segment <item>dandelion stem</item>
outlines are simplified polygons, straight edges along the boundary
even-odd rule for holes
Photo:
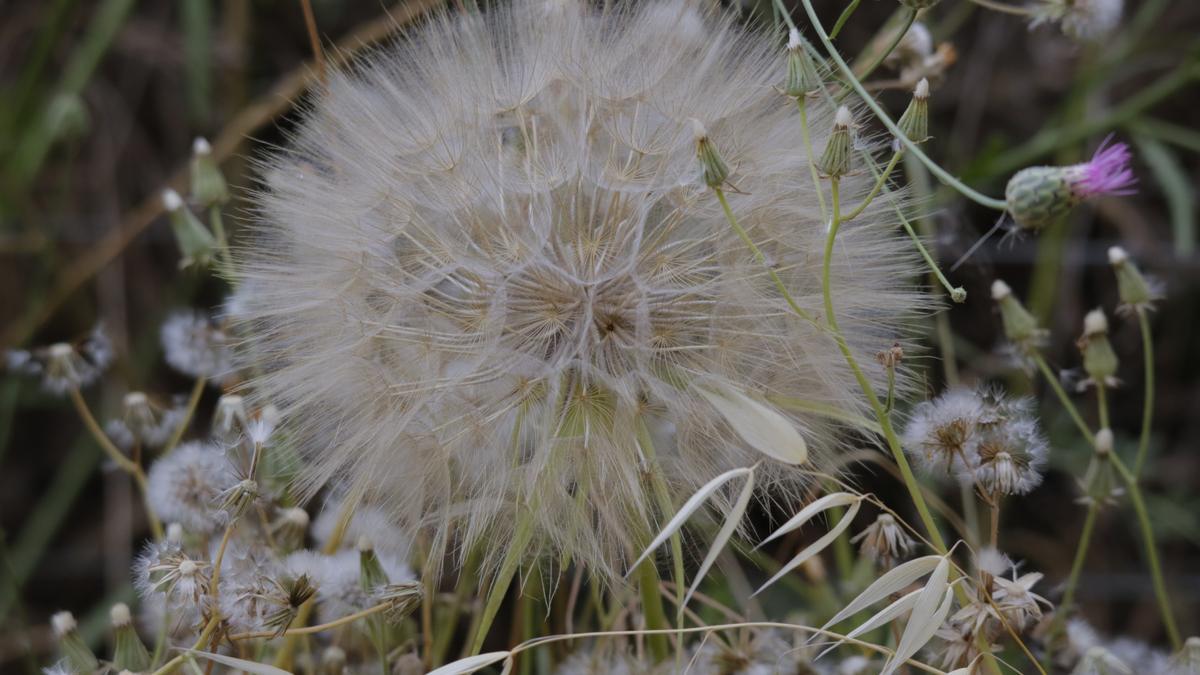
[[[206,383],[206,378],[202,376],[197,378],[190,393],[184,415],[164,448],[160,456],[164,456],[177,447],[186,431],[196,411]]]
[[[1111,460],[1125,484],[1131,499],[1141,531],[1148,566],[1157,600],[1164,624],[1174,651],[1181,649],[1182,643],[1179,631],[1174,618],[1158,555],[1155,537],[1137,478],[1125,465],[1116,453],[1111,453]]]
[[[1106,429],[1110,428],[1108,404],[1107,403],[1107,388],[1103,381],[1096,382],[1097,399],[1097,403],[1100,425],[1101,429]]]
[[[822,222],[828,222],[828,216],[824,193],[815,161],[807,115],[807,102],[804,97],[796,98],[800,116],[802,131],[802,140],[805,150],[810,173],[818,200]]]
[[[861,0],[852,0],[843,11],[836,21],[830,32],[830,39],[836,39],[842,28],[859,6]]]
[[[147,478],[140,464],[126,457],[112,442],[99,425],[78,388],[73,386],[68,392],[74,406],[85,426],[102,449],[117,466],[133,478],[142,496],[148,522],[155,540],[162,540],[165,536],[162,524],[149,501],[148,494]]]
[[[637,421],[636,435],[650,466],[650,478],[659,510],[665,516],[674,513],[676,509],[671,499],[659,465],[653,440],[643,418],[639,417]],[[672,572],[677,595],[676,602],[677,606],[676,625],[681,628],[684,626],[684,617],[686,586],[681,536],[677,530],[671,535],[670,540],[673,567]],[[682,645],[682,638],[678,642]]]
[[[837,64],[853,89],[893,135],[940,180],[967,198],[985,207],[1002,211],[1008,209],[1005,201],[988,197],[971,188],[953,176],[930,158],[914,143],[906,137],[896,124],[873,98],[855,76],[852,69],[840,55],[823,28],[810,0],[801,0],[804,7],[820,40],[833,61]]]
[[[262,638],[271,639],[287,636],[314,634],[333,629],[379,613],[389,608],[389,603],[385,602],[323,624],[288,629],[282,633],[271,631],[249,632],[229,635],[230,641],[237,641]]]
[[[481,651],[483,644],[518,568],[521,560],[532,537],[532,515],[526,510],[518,519],[513,536],[500,567],[494,579],[485,604],[483,613],[471,643],[470,656],[478,655]]]
[[[781,279],[770,264],[768,264],[765,256],[749,236],[745,229],[740,225],[732,211],[723,190],[719,188],[713,188],[728,221],[735,232],[752,252],[758,262],[764,265],[771,279],[789,306],[797,315],[813,324],[817,325],[811,315],[798,305],[789,292]]]
[[[1155,388],[1154,361],[1154,351],[1152,334],[1146,310],[1139,307],[1137,311],[1143,347],[1144,371],[1145,381],[1143,395],[1143,406],[1141,427],[1133,471],[1135,477],[1139,476],[1144,465],[1148,451],[1154,406]]]
[[[1040,352],[1032,351],[1031,356],[1040,371],[1081,433],[1090,444],[1094,444],[1094,436],[1090,429],[1048,365]]]
[[[175,657],[156,670],[150,675],[168,675],[181,665],[182,663],[190,657],[190,651],[201,649],[209,640],[213,635],[219,626],[221,622],[219,614],[215,614],[208,621],[199,637],[190,650]]]
[[[659,630],[669,627],[665,614],[659,590],[660,582],[653,556],[649,556],[639,565],[638,576],[638,583],[645,625],[651,630]],[[647,643],[655,662],[663,662],[669,655],[669,646],[667,635],[659,633],[648,636]]]
[[[872,62],[862,72],[857,74],[858,79],[865,79],[879,67],[883,62],[897,47],[906,35],[916,20],[918,13],[916,9],[909,8],[901,26],[886,49],[877,54]]]
[[[1078,582],[1087,556],[1093,531],[1099,510],[1099,500],[1093,499],[1089,504],[1082,527],[1071,569],[1066,584],[1059,614],[1061,618],[1072,607]],[[1056,628],[1060,628],[1062,621],[1060,617],[1056,623]]]
[[[842,218],[842,222],[847,222],[853,220],[858,216],[870,205],[880,192],[892,172],[895,168],[902,155],[902,151],[898,151],[894,152],[891,159],[882,173],[877,176],[876,182],[862,203],[847,214]]]

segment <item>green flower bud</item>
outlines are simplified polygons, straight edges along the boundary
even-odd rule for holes
[[[132,617],[128,606],[123,603],[119,603],[111,607],[110,614],[111,623],[114,631],[114,647],[112,665],[115,670],[128,670],[134,672],[142,672],[148,670],[151,664],[151,658],[148,650],[132,625]]]
[[[1080,483],[1083,495],[1078,501],[1082,503],[1102,505],[1114,503],[1123,492],[1122,484],[1116,475],[1110,459],[1113,451],[1114,439],[1112,431],[1108,427],[1097,431],[1094,441],[1094,453]]]
[[[219,168],[211,155],[211,145],[203,138],[197,138],[193,145],[193,157],[191,167],[191,195],[195,202],[204,207],[223,204],[229,200],[230,196],[227,184]]]
[[[1042,342],[1045,336],[1045,331],[1039,327],[1036,318],[1013,296],[1011,288],[1002,280],[995,280],[992,285],[991,292],[993,298],[998,304],[1006,338],[1015,344],[1026,347],[1035,347]]]
[[[1009,211],[1019,226],[1026,229],[1038,230],[1055,223],[1067,216],[1080,201],[1072,189],[1072,182],[1061,167],[1030,167],[1020,171],[1011,178],[1007,185],[1005,196]]]
[[[1108,257],[1117,278],[1119,296],[1124,310],[1151,309],[1153,304],[1162,296],[1144,277],[1123,248],[1115,246],[1108,249]]]
[[[360,555],[360,585],[365,592],[369,593],[389,583],[389,579],[374,550],[372,542],[365,537],[360,537],[357,544]]]
[[[816,67],[803,39],[796,29],[791,29],[789,35],[787,65],[787,73],[784,89],[784,93],[791,97],[800,98],[821,88],[822,83]]]
[[[60,653],[67,661],[73,669],[81,673],[91,673],[99,668],[99,663],[97,658],[79,634],[74,616],[67,611],[55,613],[51,618],[51,623],[53,631],[58,641]]]
[[[704,182],[710,187],[717,188],[724,184],[730,172],[727,166],[714,145],[708,137],[705,128],[699,120],[692,119],[693,130],[697,152],[697,156],[702,166]]]
[[[185,267],[194,264],[204,266],[211,260],[216,242],[213,236],[206,227],[184,204],[181,197],[174,190],[168,189],[163,192],[162,199],[163,204],[168,213],[169,220],[182,256],[181,266]]]
[[[899,120],[897,124],[903,135],[914,143],[918,144],[928,140],[928,102],[930,95],[928,79],[922,78],[914,89],[912,98],[909,105]]]
[[[1083,367],[1093,382],[1107,384],[1113,380],[1118,367],[1118,359],[1108,339],[1108,320],[1100,308],[1087,313],[1084,322],[1084,333],[1077,343],[1083,357]]]
[[[837,178],[849,173],[851,164],[851,129],[853,125],[853,117],[848,107],[842,106],[837,111],[832,132],[822,155],[817,163],[817,168],[824,176]]]

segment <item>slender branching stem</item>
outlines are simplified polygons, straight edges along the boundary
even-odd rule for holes
[[[1135,511],[1142,537],[1149,570],[1155,594],[1166,630],[1174,651],[1178,651],[1183,646],[1180,633],[1175,621],[1158,554],[1154,532],[1137,478],[1125,465],[1116,453],[1111,453],[1111,461],[1125,484]]]
[[[151,675],[168,675],[181,665],[186,659],[190,657],[190,652],[196,650],[201,649],[212,637],[221,623],[220,614],[215,614],[208,621],[205,626],[199,637],[190,650],[184,652],[168,661],[161,667],[153,672]]]
[[[1097,401],[1097,405],[1100,424],[1100,428],[1105,429],[1110,429],[1109,410],[1107,400],[1107,387],[1103,381],[1096,382]]]
[[[155,540],[162,540],[165,535],[161,521],[149,502],[147,478],[140,464],[125,456],[108,437],[96,420],[82,394],[77,387],[71,387],[68,392],[73,405],[85,426],[107,456],[123,471],[133,478],[142,496],[147,519]]]
[[[885,126],[905,148],[924,164],[937,178],[967,198],[985,207],[1002,211],[1007,209],[1006,201],[988,197],[971,188],[945,170],[925,154],[912,140],[907,138],[886,112],[870,94],[855,75],[851,67],[841,56],[825,31],[813,7],[811,0],[801,0],[804,7],[820,40],[831,58],[845,77],[852,88]]]
[[[183,417],[167,442],[164,446],[161,455],[165,456],[173,450],[180,443],[196,412],[206,384],[206,378],[202,376],[197,378],[190,393]]]
[[[1141,335],[1143,350],[1144,384],[1141,429],[1134,463],[1133,472],[1135,477],[1139,476],[1144,466],[1148,451],[1154,406],[1155,393],[1154,354],[1153,339],[1146,310],[1138,307],[1137,312]]]
[[[1080,414],[1078,410],[1043,357],[1039,352],[1034,351],[1030,355],[1039,369],[1047,383],[1052,389],[1068,414],[1089,444],[1094,444],[1094,435]]]
[[[863,80],[867,79],[899,45],[910,29],[916,20],[918,11],[915,9],[908,8],[902,24],[885,50],[880,51],[869,65],[857,74],[858,79]]]
[[[1060,627],[1065,613],[1070,611],[1074,603],[1074,599],[1079,579],[1089,550],[1091,538],[1100,508],[1100,500],[1092,499],[1089,503],[1080,534],[1070,572],[1066,584],[1056,623]]]
[[[830,39],[835,39],[838,35],[843,27],[859,6],[861,0],[851,0],[836,21],[830,32]]]
[[[751,251],[759,263],[763,264],[769,276],[782,296],[789,306],[797,315],[813,324],[817,325],[815,320],[811,315],[798,305],[787,289],[782,280],[768,262],[765,256],[738,221],[731,209],[723,190],[719,188],[712,188],[718,200],[731,227],[739,237]]]
[[[848,222],[853,220],[863,212],[873,201],[878,195],[886,183],[890,175],[895,168],[902,156],[902,151],[898,151],[894,152],[889,162],[882,173],[877,176],[877,180],[868,194],[861,203],[847,214],[841,218],[841,222]]]
[[[333,629],[379,613],[388,609],[390,603],[381,603],[355,613],[341,617],[327,623],[289,629],[281,633],[273,631],[250,632],[233,634],[228,637],[232,641],[236,641],[265,638],[272,639],[286,636],[314,634]]]
[[[801,96],[797,101],[802,130],[802,140],[806,155],[810,174],[818,200],[822,222],[828,222],[828,216],[824,193],[816,166],[807,115],[807,99]]]

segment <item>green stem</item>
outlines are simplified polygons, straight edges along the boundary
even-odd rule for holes
[[[180,421],[176,429],[164,447],[160,456],[164,456],[169,453],[179,444],[189,425],[196,411],[206,383],[206,379],[202,376],[195,381],[187,403],[184,416]]]
[[[892,134],[942,182],[956,190],[965,197],[985,207],[1002,211],[1008,209],[1005,201],[988,197],[974,190],[953,176],[926,155],[918,146],[905,136],[896,124],[870,94],[856,77],[852,69],[840,55],[823,28],[810,0],[801,0],[814,28],[830,57],[838,66],[852,88]]]
[[[853,355],[837,323],[832,298],[831,275],[831,264],[834,245],[840,225],[839,179],[834,178],[831,182],[832,219],[825,245],[822,272],[822,288],[826,322],[843,356],[868,400],[883,432],[889,448],[900,470],[906,487],[935,548],[940,554],[945,554],[948,549],[925,501],[918,484],[887,414],[868,380]]]
[[[1145,309],[1139,308],[1137,311],[1143,347],[1144,371],[1145,380],[1143,398],[1142,422],[1133,471],[1135,477],[1140,475],[1145,462],[1148,451],[1154,406],[1155,386],[1153,341],[1148,317]]]
[[[210,223],[213,228],[218,250],[218,269],[224,278],[231,283],[235,282],[234,271],[230,247],[224,226],[221,205],[215,204],[210,207]]]
[[[1099,500],[1092,500],[1089,505],[1080,534],[1074,558],[1058,613],[1062,618],[1056,620],[1056,624],[1061,624],[1066,612],[1070,610],[1073,605],[1077,585],[1087,556],[1092,534],[1099,510]]]
[[[739,237],[752,252],[759,263],[763,264],[774,284],[792,310],[800,317],[816,325],[815,319],[797,304],[779,276],[767,262],[765,256],[739,223],[732,211],[723,190],[719,188],[713,188],[728,221],[732,228]]]
[[[519,518],[511,541],[488,595],[484,610],[471,643],[470,655],[474,656],[480,653],[488,633],[514,577],[531,538],[532,532],[532,515],[526,510]]]
[[[862,72],[856,76],[860,79],[865,79],[879,67],[887,57],[893,52],[903,39],[916,20],[918,12],[916,9],[909,8],[900,29],[895,35],[886,49],[877,54],[875,58]]]
[[[818,200],[822,222],[828,222],[828,217],[824,194],[815,162],[807,116],[806,98],[797,98],[797,103],[800,115],[802,130],[802,138],[812,181]]]
[[[646,629],[654,631],[659,631],[670,628],[663,606],[659,590],[659,578],[652,555],[639,565],[638,574],[638,583]],[[661,662],[665,661],[670,652],[667,634],[659,633],[647,636],[647,644],[655,662]]]
[[[1101,381],[1096,383],[1098,414],[1099,412],[1100,428],[1109,430],[1110,426],[1107,399],[1107,390],[1104,382]]]
[[[843,11],[836,21],[830,32],[830,39],[836,39],[842,28],[851,16],[856,10],[860,4],[860,0],[852,0]]]
[[[919,253],[925,261],[932,274],[956,303],[964,302],[966,298],[966,291],[961,287],[954,287],[945,276],[931,254],[924,245],[909,220],[904,214],[903,210],[898,204],[894,204],[894,210],[903,227]],[[942,335],[939,324],[939,341],[943,343],[943,352],[949,350],[952,355],[953,349],[947,327],[946,335]],[[868,162],[872,172],[878,174],[877,168],[872,163]],[[944,313],[939,313],[938,318],[944,320]],[[957,381],[957,371],[955,370],[953,379]],[[953,365],[953,357],[947,361]],[[949,343],[949,347],[944,346]]]
[[[1079,430],[1090,444],[1094,444],[1094,436],[1076,407],[1060,384],[1058,378],[1051,370],[1042,355],[1035,351],[1031,355],[1035,363]]]
[[[1117,454],[1111,453],[1111,460],[1125,484],[1137,517],[1142,536],[1148,568],[1151,575],[1155,594],[1167,633],[1174,651],[1181,649],[1182,643],[1179,631],[1176,625],[1160,563],[1154,533],[1137,479],[1125,466]]]
[[[861,204],[855,208],[842,218],[842,222],[852,221],[858,216],[870,205],[880,192],[902,156],[902,151],[895,151],[882,173],[877,176],[877,179],[871,190]]]
[[[637,420],[636,436],[650,467],[650,478],[660,514],[667,518],[676,512],[657,459],[655,447],[644,420],[640,416]],[[686,585],[681,536],[678,530],[669,538],[673,565],[672,572],[677,595],[677,606],[676,625],[682,629],[684,622],[684,599],[686,595]]]

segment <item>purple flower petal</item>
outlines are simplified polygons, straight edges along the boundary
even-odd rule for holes
[[[1091,160],[1084,165],[1084,176],[1076,186],[1084,197],[1100,194],[1126,195],[1135,193],[1136,178],[1130,166],[1131,152],[1125,143],[1109,144],[1112,138],[1110,134],[1095,152]]]

